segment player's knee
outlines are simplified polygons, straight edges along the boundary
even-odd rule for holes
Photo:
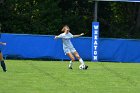
[[[75,58],[73,57],[70,59],[73,61],[75,61]]]
[[[2,55],[1,57],[0,55],[0,61],[4,60],[3,59]]]
[[[78,61],[81,57],[79,55],[75,57],[78,59]]]

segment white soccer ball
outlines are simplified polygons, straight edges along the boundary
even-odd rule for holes
[[[85,69],[85,65],[80,65],[79,68],[80,69],[82,70]]]

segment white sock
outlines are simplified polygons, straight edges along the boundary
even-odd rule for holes
[[[79,61],[83,66],[84,64],[84,60],[83,62],[82,58],[80,58]]]
[[[70,61],[69,66],[70,67],[72,67],[72,61]]]

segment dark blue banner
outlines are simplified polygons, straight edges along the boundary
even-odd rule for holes
[[[98,40],[99,42],[99,22],[92,22],[92,60],[93,62],[97,62],[98,60],[98,49],[99,45],[98,47],[99,43]]]

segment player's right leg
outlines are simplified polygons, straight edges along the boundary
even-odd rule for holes
[[[67,52],[67,56],[71,59],[69,66],[69,69],[72,69],[72,65],[73,63],[71,62],[75,61],[75,59],[71,52],[69,52],[68,54]]]
[[[6,69],[5,61],[4,63],[2,52],[0,50],[0,60],[1,66],[4,72],[8,71]]]
[[[86,70],[88,68],[87,64],[86,66],[83,60],[80,56],[78,52],[76,51],[72,53],[74,54],[74,56],[78,59],[82,66],[83,65],[84,65]]]

